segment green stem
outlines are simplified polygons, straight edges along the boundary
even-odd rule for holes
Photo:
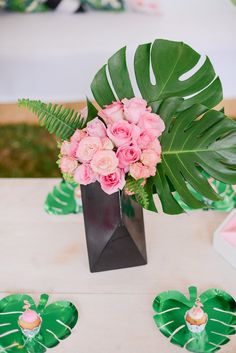
[[[37,309],[38,312],[42,312],[44,309],[47,303],[49,298],[48,294],[42,294],[40,297],[40,299]]]
[[[194,304],[197,298],[197,288],[194,286],[193,286],[189,287],[189,289],[190,301],[194,303],[192,304]]]

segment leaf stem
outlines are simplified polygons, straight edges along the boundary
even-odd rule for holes
[[[38,305],[37,310],[39,312],[43,311],[45,307],[47,304],[49,297],[49,295],[47,294],[43,294],[40,296],[40,300]]]
[[[190,286],[189,289],[190,301],[194,303],[192,304],[194,304],[197,298],[197,288],[194,286]]]

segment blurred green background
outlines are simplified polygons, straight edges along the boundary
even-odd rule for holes
[[[60,177],[60,173],[56,163],[58,156],[59,150],[58,150],[56,138],[48,133],[45,129],[36,125],[18,124],[10,124],[8,125],[0,125],[0,177],[20,177]]]

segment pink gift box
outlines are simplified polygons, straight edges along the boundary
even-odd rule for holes
[[[216,251],[222,256],[233,266],[236,268],[236,209],[229,214],[229,215],[223,223],[214,233],[214,238],[213,245]]]

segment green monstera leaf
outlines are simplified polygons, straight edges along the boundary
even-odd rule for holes
[[[137,48],[134,59],[134,67],[136,82],[141,95],[148,103],[154,112],[158,113],[165,122],[166,128],[161,138],[162,152],[162,163],[158,164],[156,176],[148,179],[145,189],[148,201],[141,205],[150,210],[157,212],[152,193],[157,193],[160,199],[163,211],[170,214],[182,213],[184,209],[181,204],[174,197],[173,192],[177,191],[182,201],[193,209],[204,207],[204,202],[198,199],[186,186],[186,182],[192,186],[198,193],[210,200],[217,201],[222,199],[212,188],[204,176],[198,171],[199,166],[216,179],[231,185],[236,181],[236,123],[221,112],[211,110],[222,98],[222,90],[220,81],[207,57],[200,66],[200,55],[186,44],[181,42],[176,42],[160,39],[148,44],[141,45]],[[96,75],[91,85],[91,89],[98,104],[102,107],[115,101],[125,98],[131,98],[135,96],[133,85],[130,78],[129,70],[126,59],[126,48],[122,48],[109,59],[107,64],[102,67]]]
[[[210,60],[206,57],[202,65],[199,66],[201,55],[195,51],[185,43],[159,39],[151,43],[141,45],[137,48],[134,59],[134,66],[136,81],[142,97],[147,101],[155,112],[163,100],[170,97],[185,97],[184,104],[178,108],[182,110],[196,103],[200,103],[205,105],[209,108],[213,107],[222,100],[222,89],[220,81],[215,72]],[[108,64],[103,66],[96,75],[91,85],[92,92],[97,102],[101,107],[119,99],[135,97],[133,86],[131,82],[126,60],[126,46],[117,52],[108,60]],[[155,79],[155,84],[151,79],[151,69]],[[109,77],[112,83],[112,87],[109,82]]]
[[[167,128],[161,138],[162,152],[162,161],[157,167],[157,172],[155,176],[149,179],[145,187],[149,194],[150,202],[148,208],[156,212],[156,209],[151,192],[155,189],[159,196],[164,212],[171,214],[181,213],[183,208],[174,197],[171,191],[177,191],[182,201],[189,207],[193,209],[204,207],[204,201],[200,199],[187,187],[186,182],[193,187],[196,192],[206,198],[213,201],[218,201],[223,199],[208,181],[202,170],[215,179],[227,184],[234,184],[236,179],[236,122],[225,116],[221,111],[209,110],[204,106],[196,104],[182,112],[174,113],[180,103],[179,99],[170,98],[162,103],[159,113],[164,120]]]
[[[76,308],[72,303],[65,301],[59,301],[47,305],[48,295],[42,294],[38,305],[38,307],[30,296],[23,294],[14,294],[3,298],[0,302],[0,352],[7,353],[42,353],[46,352],[47,348],[51,348],[59,344],[61,340],[67,338],[71,333],[78,320],[78,312]],[[32,338],[27,338],[23,333],[18,323],[19,316],[23,314],[25,302],[29,304],[31,310],[35,310],[42,320],[41,326],[39,332]]]
[[[44,206],[45,211],[50,214],[57,215],[65,215],[73,213],[77,213],[82,212],[82,202],[80,198],[76,197],[76,192],[78,189],[78,184],[69,182],[62,180],[59,185],[56,185],[53,189],[47,196]]]
[[[234,326],[236,325],[236,302],[231,296],[222,290],[214,289],[210,289],[200,295],[199,298],[203,306],[203,310],[208,316],[208,320],[205,329],[200,333],[192,333],[188,328],[185,321],[185,313],[194,306],[198,297],[196,287],[189,287],[190,298],[185,297],[183,294],[177,291],[170,291],[159,294],[154,300],[153,307],[156,312],[154,316],[154,320],[161,333],[170,339],[170,342],[179,346],[183,347],[192,352],[201,353],[216,352],[224,345],[229,342],[229,336],[236,333]]]

